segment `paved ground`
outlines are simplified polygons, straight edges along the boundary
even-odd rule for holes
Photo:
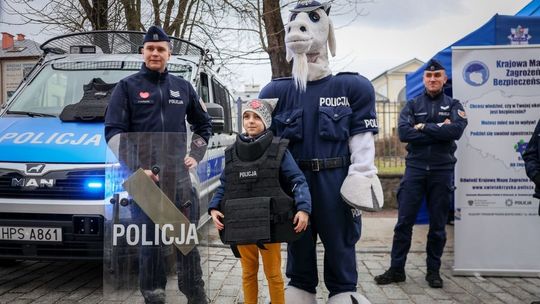
[[[452,277],[451,272],[453,261],[453,226],[447,226],[449,240],[443,260],[442,273],[445,284],[443,289],[430,289],[424,279],[425,271],[424,239],[427,233],[427,225],[422,225],[415,227],[413,244],[408,258],[406,282],[382,287],[373,283],[373,276],[380,274],[388,267],[393,225],[395,224],[395,212],[389,212],[364,216],[363,235],[357,247],[359,278],[358,289],[373,303],[529,303],[535,299],[540,299],[540,278],[466,277]],[[14,266],[0,268],[0,303],[143,303],[142,299],[136,291],[123,301],[117,302],[106,301],[103,297],[102,266],[96,263],[23,262]],[[241,280],[241,270],[239,261],[233,257],[229,249],[219,245],[215,235],[211,235],[210,240],[211,246],[201,250],[203,254],[203,268],[209,293],[214,303],[242,303]],[[174,278],[171,277],[167,288],[169,303],[186,303],[185,298],[177,291]],[[266,303],[267,289],[262,270],[259,275],[261,296],[260,303]],[[328,291],[321,285],[318,291],[318,303],[325,303]],[[319,268],[321,272],[323,248],[319,250],[320,257]],[[284,261],[287,255],[282,251]]]

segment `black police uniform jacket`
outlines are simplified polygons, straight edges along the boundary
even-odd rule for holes
[[[272,132],[266,132],[264,136],[255,142],[244,142],[239,137],[235,143],[226,149],[225,154],[226,165],[224,172],[227,187],[219,208],[224,214],[224,230],[220,231],[221,240],[226,244],[236,245],[241,244],[256,244],[278,242],[293,242],[303,234],[294,232],[293,219],[296,211],[293,199],[283,191],[279,176],[281,163],[289,141],[278,137],[274,137]]]
[[[406,166],[427,170],[440,170],[453,169],[456,161],[454,154],[457,147],[455,143],[461,136],[467,124],[467,120],[465,112],[460,102],[446,95],[442,92],[433,97],[425,93],[406,103],[400,115],[398,129],[400,141],[407,143],[407,147],[408,154],[406,158]],[[414,125],[424,122],[425,126],[423,130],[415,130]],[[442,124],[447,119],[451,120],[451,124]]]
[[[523,155],[523,159],[525,162],[525,166],[526,172],[528,176],[535,184],[535,192],[534,197],[539,198],[540,200],[540,119]],[[540,206],[539,211],[540,213]]]
[[[175,132],[186,133],[185,117],[193,128],[193,132],[203,138],[207,143],[211,134],[211,120],[194,89],[190,83],[182,78],[169,74],[167,70],[162,73],[150,70],[143,64],[139,72],[123,79],[118,83],[113,92],[107,109],[105,121],[105,136],[108,142],[115,134],[126,132]],[[200,161],[204,153],[197,155],[191,155]]]

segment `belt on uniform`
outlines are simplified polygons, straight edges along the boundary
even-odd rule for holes
[[[320,159],[301,160],[297,160],[297,163],[300,169],[304,170],[317,171],[336,168],[346,167],[350,165],[350,157],[348,156],[340,157]]]

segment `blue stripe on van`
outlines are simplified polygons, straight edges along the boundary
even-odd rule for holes
[[[0,162],[36,162],[69,163],[106,163],[108,150],[104,134],[103,123],[87,123],[63,122],[57,118],[4,117],[3,117],[0,120]]]
[[[214,177],[220,176],[223,169],[224,157],[223,155],[218,157],[214,158],[203,161],[198,165],[197,169],[197,173],[200,182],[204,182]]]

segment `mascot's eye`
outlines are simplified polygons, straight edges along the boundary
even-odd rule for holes
[[[293,13],[290,18],[290,21],[294,21],[296,18],[298,14],[297,13]]]
[[[312,22],[318,22],[320,19],[320,15],[318,13],[314,12],[310,12],[309,15],[310,18]]]

